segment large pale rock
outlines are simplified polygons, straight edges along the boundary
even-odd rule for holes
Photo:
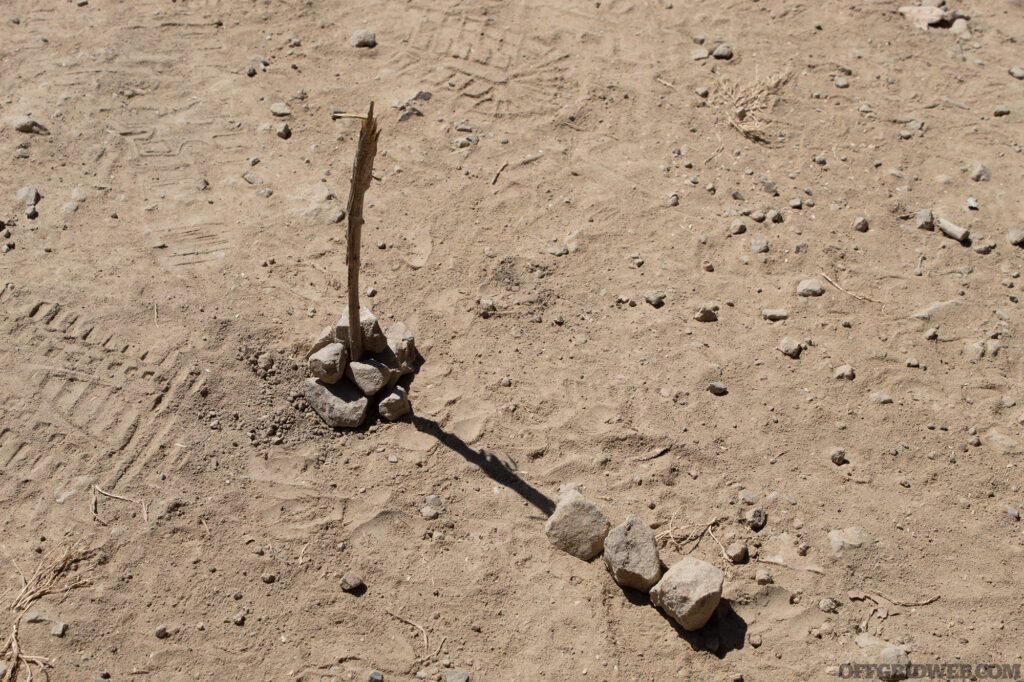
[[[621,586],[643,591],[648,591],[661,578],[661,570],[656,538],[654,532],[636,515],[630,514],[622,524],[611,529],[604,541],[604,560],[615,581]]]
[[[703,627],[711,617],[720,602],[724,580],[724,573],[713,565],[693,557],[687,556],[671,567],[654,587],[650,591],[650,597],[653,604],[663,610],[677,622],[685,630],[692,631]]]
[[[357,427],[364,421],[369,400],[359,393],[354,386],[346,382],[328,385],[314,378],[306,378],[303,383],[303,390],[307,402],[329,427],[336,428],[343,427],[352,428]]]
[[[348,357],[346,346],[339,343],[330,343],[311,355],[308,362],[310,372],[317,378],[327,384],[336,384],[343,376],[347,365]]]
[[[907,679],[913,669],[909,656],[906,650],[865,633],[861,633],[855,638],[855,642],[869,662],[876,667],[873,672],[877,674],[878,679],[889,682]]]
[[[378,355],[378,359],[391,370],[391,374],[388,385],[393,386],[401,376],[415,372],[416,352],[414,336],[403,323],[398,322],[388,330],[386,338],[386,347]]]
[[[367,307],[360,307],[360,326],[364,352],[378,353],[384,350],[386,346],[386,339],[374,314]],[[349,310],[346,306],[339,321],[335,327],[335,338],[342,340],[349,340],[348,320]]]
[[[374,360],[366,360],[359,362],[350,362],[346,371],[346,376],[353,381],[365,396],[373,396],[382,390],[388,382],[390,371],[386,366]]]
[[[27,206],[35,206],[40,201],[41,197],[37,189],[33,186],[24,186],[17,191],[16,196],[17,200]]]
[[[570,487],[559,497],[555,511],[545,524],[545,531],[551,543],[556,547],[583,560],[589,560],[602,551],[610,526],[609,522],[604,515],[575,488]]]
[[[839,529],[833,530],[828,533],[828,538],[833,552],[839,553],[845,550],[859,548],[866,544],[871,542],[871,538],[859,527],[854,526],[844,529]]]
[[[379,413],[385,420],[394,421],[407,414],[410,410],[410,405],[406,390],[404,388],[396,386],[389,391],[380,401],[379,406]]]

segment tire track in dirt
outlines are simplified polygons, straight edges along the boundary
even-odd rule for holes
[[[122,331],[94,323],[83,313],[55,302],[36,301],[0,326],[3,348],[0,352],[0,367],[8,387],[2,407],[6,419],[0,434],[0,497],[15,495],[12,485],[26,485],[19,495],[45,495],[52,487],[69,488],[79,476],[103,477],[104,485],[113,486],[124,480],[132,483],[146,472],[172,470],[182,463],[184,449],[170,446],[181,426],[182,405],[201,387],[200,374],[172,344],[140,351]]]

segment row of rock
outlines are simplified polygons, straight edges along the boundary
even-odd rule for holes
[[[585,498],[576,484],[563,487],[554,512],[546,523],[545,532],[554,546],[587,562],[603,552],[604,561],[614,580],[622,587],[648,592],[652,603],[671,617],[684,629],[690,631],[703,627],[711,617],[720,602],[725,574],[713,565],[692,557],[685,557],[663,573],[655,535],[652,529],[637,516],[630,514],[623,523],[614,528],[596,506]]]
[[[371,399],[378,399],[378,410],[381,417],[390,421],[399,419],[411,410],[406,389],[396,384],[401,377],[414,372],[417,355],[413,336],[402,322],[397,322],[384,334],[374,314],[364,306],[360,310],[360,336],[366,357],[350,361],[348,307],[339,322],[324,329],[314,343],[307,357],[309,371],[313,376],[303,382],[303,391],[307,402],[328,426],[352,428],[360,426],[365,419]]]

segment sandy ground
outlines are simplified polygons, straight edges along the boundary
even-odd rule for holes
[[[8,223],[0,265],[0,628],[2,642],[17,620],[22,653],[48,658],[51,679],[364,680],[375,668],[390,680],[441,679],[452,669],[478,680],[826,680],[843,663],[865,661],[858,633],[904,647],[913,662],[1021,662],[1022,510],[1022,349],[1018,334],[1021,253],[1007,235],[1024,227],[1024,83],[1008,72],[1024,65],[1024,1],[951,2],[968,23],[918,30],[890,2],[698,1],[404,2],[10,1],[0,11],[0,216]],[[411,387],[415,417],[344,433],[327,430],[299,397],[305,347],[345,306],[344,225],[331,222],[345,204],[358,123],[330,112],[363,112],[375,100],[383,129],[363,239],[365,299],[385,322],[405,321],[425,360]],[[635,512],[660,534],[665,565],[690,553],[726,571],[724,605],[704,630],[684,634],[641,595],[618,589],[599,559],[587,564],[552,548],[543,529],[560,485],[575,481],[615,524]],[[86,552],[30,610],[49,620],[37,624],[8,608],[34,570],[71,545]],[[915,226],[921,208],[972,231],[969,245]],[[733,566],[704,529],[713,521],[716,540],[748,542],[753,560]],[[827,533],[856,526],[868,540],[835,553]],[[768,525],[757,534],[737,521],[754,504],[767,511]],[[32,220],[15,193],[28,184],[43,195]],[[364,594],[343,593],[338,580],[349,569],[364,577]],[[787,336],[806,345],[796,360],[775,348]],[[48,136],[14,130],[23,115],[47,127]],[[375,31],[377,47],[351,47],[357,29]],[[825,294],[801,298],[796,284],[814,277]],[[437,520],[420,514],[429,494],[442,499]],[[702,304],[718,307],[716,322],[693,319]],[[695,59],[725,43],[734,57]],[[763,308],[786,309],[788,320],[766,321]],[[831,449],[845,448],[847,464],[832,464]],[[644,301],[649,291],[666,294],[659,308]],[[970,179],[980,161],[991,179]],[[783,222],[754,220],[775,209]],[[856,378],[833,378],[848,363]]]

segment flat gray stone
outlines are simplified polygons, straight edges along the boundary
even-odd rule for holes
[[[312,374],[326,384],[335,384],[343,377],[347,366],[348,356],[347,349],[343,343],[330,343],[311,355],[308,362],[309,369]]]
[[[369,400],[347,381],[328,385],[314,378],[306,378],[303,383],[304,395],[308,403],[327,425],[333,428],[354,428],[361,425],[366,416]]]
[[[49,135],[50,131],[45,126],[30,118],[19,118],[14,121],[14,129],[19,132],[29,134]]]
[[[630,514],[622,524],[611,529],[604,541],[604,560],[615,581],[621,586],[647,592],[661,577],[660,561],[655,534],[638,516]]]
[[[761,313],[764,319],[770,321],[778,321],[788,319],[788,311],[784,309],[763,309]]]
[[[350,362],[346,371],[346,375],[359,389],[365,396],[373,396],[380,392],[388,382],[390,371],[386,366],[374,360],[370,359],[358,362]]]
[[[1008,235],[1008,239],[1011,245],[1020,247],[1024,247],[1024,230],[1019,230],[1015,229],[1010,231]]]
[[[883,392],[872,392],[869,397],[872,402],[878,404],[893,404],[893,398],[889,395]]]
[[[291,114],[290,108],[283,102],[276,102],[270,105],[270,109],[271,113],[275,116],[282,117],[290,116]]]
[[[389,421],[394,421],[409,413],[410,409],[410,405],[407,393],[403,387],[395,386],[380,400],[378,409],[381,416]]]
[[[856,377],[854,368],[848,364],[844,364],[834,369],[834,378],[841,380],[852,380]]]
[[[447,670],[445,674],[445,682],[470,682],[470,675],[465,672],[457,670]]]
[[[797,284],[797,295],[804,297],[814,297],[823,295],[825,291],[824,286],[820,280],[813,278],[803,280]]]
[[[569,487],[559,498],[554,512],[545,524],[545,532],[550,542],[557,548],[583,560],[588,561],[601,552],[607,535],[611,525],[605,516],[575,488]]]
[[[669,615],[685,630],[692,631],[703,627],[711,617],[720,602],[724,580],[724,573],[712,565],[688,555],[671,567],[654,587],[650,591],[651,602]]]
[[[912,314],[913,318],[927,321],[931,321],[935,318],[955,307],[962,303],[957,300],[948,300],[950,301],[937,302],[930,305],[917,311]]]

